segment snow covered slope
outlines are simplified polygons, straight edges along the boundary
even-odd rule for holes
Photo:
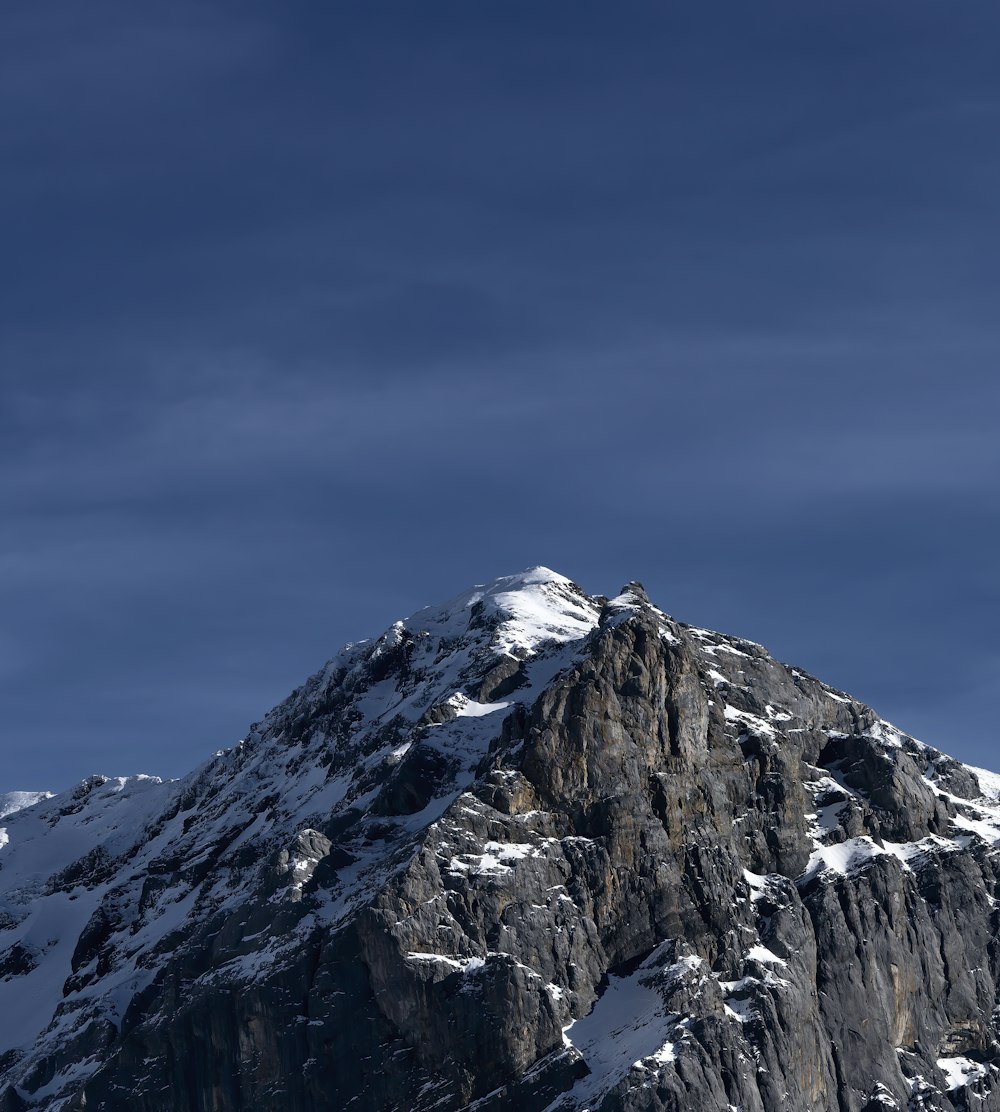
[[[0,795],[0,819],[33,805],[49,797],[54,793],[48,792],[15,791]]]
[[[996,780],[911,739],[855,700],[771,659],[759,645],[672,621],[632,583],[614,598],[589,597],[563,576],[538,567],[471,590],[343,650],[246,735],[180,781],[94,777],[62,795],[14,793],[0,800],[0,1108],[437,1109],[682,1109],[693,1084],[705,1109],[837,1109],[999,1107],[995,933],[1000,825]],[[865,1049],[845,1050],[863,1027]]]
[[[0,798],[4,821],[0,841],[0,1054],[14,1076],[45,1054],[68,1059],[68,1067],[32,1093],[44,1102],[75,1086],[100,1063],[59,1052],[96,1024],[118,1028],[130,1001],[150,983],[164,957],[191,925],[230,911],[248,899],[248,873],[257,862],[284,853],[272,883],[283,899],[294,900],[316,864],[305,847],[312,827],[355,809],[382,813],[381,800],[397,784],[407,832],[423,829],[469,784],[506,709],[529,698],[570,662],[597,621],[600,608],[563,577],[538,567],[471,590],[395,624],[377,639],[348,645],[233,748],[220,753],[183,780],[165,783],[154,777],[93,777],[64,794],[14,792]],[[357,847],[357,856],[322,913],[334,923],[383,881],[397,862],[384,841]],[[280,950],[296,946],[293,933],[229,971],[233,976],[255,973]],[[409,756],[418,727],[422,738],[419,757]]]

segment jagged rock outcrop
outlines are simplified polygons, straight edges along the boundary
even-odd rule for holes
[[[616,599],[590,598],[557,574],[535,568],[399,622],[376,641],[349,647],[266,718],[240,743],[180,782],[99,779],[6,815],[0,845],[0,1109],[272,1110],[296,1109],[662,1112],[878,1112],[885,1109],[1000,1109],[997,781],[905,736],[855,700],[772,658],[759,646],[672,621],[630,583]]]

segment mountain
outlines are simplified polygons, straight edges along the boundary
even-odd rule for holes
[[[537,568],[464,593],[343,650],[230,748],[180,780],[92,777],[65,794],[0,796],[0,1109],[426,1112],[682,1112],[886,1112],[890,1109],[1000,1109],[999,779],[913,740],[854,699],[772,658],[758,645],[673,621],[631,583],[616,598],[590,597],[557,573]]]

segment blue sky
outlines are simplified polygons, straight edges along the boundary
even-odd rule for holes
[[[994,766],[1000,671],[996,550],[1000,532],[998,253],[1000,246],[1000,9],[989,3],[547,3],[97,3],[9,4],[0,16],[0,127],[3,295],[0,299],[0,657],[4,789],[63,787],[91,772],[179,774],[228,743],[339,647],[472,583],[542,562],[605,594],[634,577],[675,617],[749,637],[872,704],[902,727],[971,761]]]

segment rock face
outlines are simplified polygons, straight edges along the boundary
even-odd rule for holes
[[[27,798],[2,820],[0,862],[0,1109],[295,1110],[538,1112],[883,1112],[890,1109],[1000,1109],[998,781],[902,734],[858,702],[773,659],[758,645],[673,622],[632,583],[615,599],[591,598],[556,573],[536,568],[421,612],[372,641],[348,647],[232,748],[180,781],[91,779],[63,796]]]

